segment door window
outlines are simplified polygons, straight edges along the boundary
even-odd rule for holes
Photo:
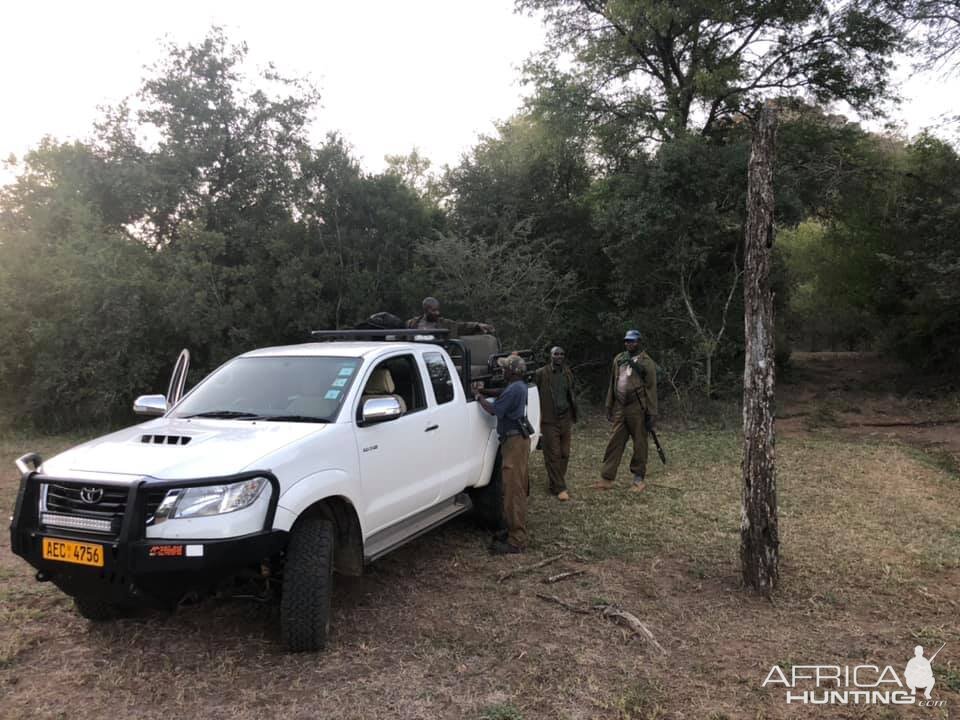
[[[427,407],[420,373],[413,355],[403,355],[384,360],[375,367],[368,378],[362,394],[362,399],[377,396],[395,396],[400,398],[404,416]],[[362,401],[358,411],[358,417],[362,412]]]

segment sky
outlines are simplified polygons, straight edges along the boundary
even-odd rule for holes
[[[85,137],[92,129],[98,105],[115,104],[137,89],[144,67],[162,56],[161,39],[168,38],[180,44],[200,41],[213,23],[223,26],[230,41],[245,41],[249,47],[248,61],[259,67],[271,61],[284,76],[308,76],[321,91],[321,107],[313,129],[318,141],[329,130],[340,129],[367,170],[382,170],[384,154],[404,154],[416,147],[437,166],[456,163],[482,133],[493,133],[495,120],[507,118],[521,104],[520,66],[532,49],[542,46],[544,33],[539,20],[512,13],[513,0],[355,0],[351,2],[222,1],[218,0],[169,1],[163,4],[108,0],[65,2],[11,0],[0,5],[0,27],[4,28],[0,51],[0,88],[6,109],[0,116],[0,158],[21,154],[47,133],[61,139]]]
[[[454,163],[475,144],[480,135],[494,133],[494,121],[507,119],[521,104],[520,65],[543,45],[545,32],[538,19],[513,13],[513,0],[368,0],[307,2],[226,0],[170,0],[163,4],[110,0],[65,1],[43,0],[9,0],[0,5],[0,96],[5,100],[0,119],[0,159],[22,155],[47,133],[61,140],[83,139],[91,133],[100,106],[115,104],[136,91],[145,68],[161,57],[164,38],[181,44],[200,41],[212,24],[222,25],[231,40],[248,42],[250,62],[259,68],[272,61],[283,75],[310,77],[323,96],[312,132],[318,142],[328,130],[340,130],[365,169],[374,173],[383,169],[385,154],[405,154],[415,147],[438,168]],[[960,97],[960,78],[945,82],[930,74],[906,80],[902,89],[908,100],[893,116],[911,136],[945,113],[960,113],[955,98]],[[0,184],[12,179],[11,172],[0,167]]]

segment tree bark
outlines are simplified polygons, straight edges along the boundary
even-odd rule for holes
[[[707,353],[705,357],[706,391],[707,400],[712,399],[712,353]]]
[[[775,473],[774,396],[774,322],[773,297],[769,283],[769,274],[773,232],[774,195],[773,190],[773,167],[775,151],[776,109],[768,104],[763,109],[754,128],[748,172],[748,212],[745,242],[744,309],[746,351],[745,355],[743,409],[744,455],[742,463],[743,485],[741,520],[741,568],[745,585],[768,597],[778,582],[779,558],[778,514]]]

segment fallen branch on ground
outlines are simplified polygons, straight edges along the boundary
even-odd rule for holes
[[[569,571],[550,576],[542,580],[543,583],[548,584],[554,583],[576,576],[583,574],[585,570],[579,570],[575,571]]]
[[[498,578],[498,582],[502,582],[508,578],[534,570],[552,563],[565,556],[561,554],[546,559],[532,565],[519,567],[501,574]]]
[[[536,593],[536,597],[537,597],[543,600],[557,604],[572,612],[580,614],[590,614],[591,610],[587,608],[581,608],[565,601],[554,595],[549,595],[541,593]]]
[[[631,629],[635,634],[643,636],[659,650],[662,654],[667,655],[667,651],[661,646],[651,632],[636,616],[613,605],[604,605],[593,605],[594,609],[600,612],[602,616],[625,625]]]
[[[669,654],[656,639],[650,630],[633,614],[614,605],[602,604],[593,605],[592,610],[597,612],[603,617],[624,625],[636,635],[641,636],[660,651],[664,656]],[[557,604],[570,611],[579,614],[590,614],[591,610],[570,603],[554,595],[549,595],[542,593],[536,593],[536,597],[549,602]]]

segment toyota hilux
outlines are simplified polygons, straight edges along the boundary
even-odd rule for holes
[[[147,422],[88,441],[46,460],[32,452],[16,461],[21,477],[11,528],[11,549],[35,568],[37,580],[51,582],[72,597],[80,615],[103,621],[137,604],[174,607],[185,597],[252,584],[266,596],[279,595],[281,637],[293,651],[320,650],[328,637],[334,571],[358,576],[366,564],[471,508],[496,524],[502,509],[498,444],[493,418],[475,404],[472,389],[477,382],[494,382],[499,346],[493,337],[470,342],[414,331],[320,332],[317,342],[252,350],[225,363],[184,394],[189,355],[181,355],[166,395],[141,396],[133,405],[136,412],[157,416]],[[529,386],[528,416],[536,430],[540,426],[536,386]]]

